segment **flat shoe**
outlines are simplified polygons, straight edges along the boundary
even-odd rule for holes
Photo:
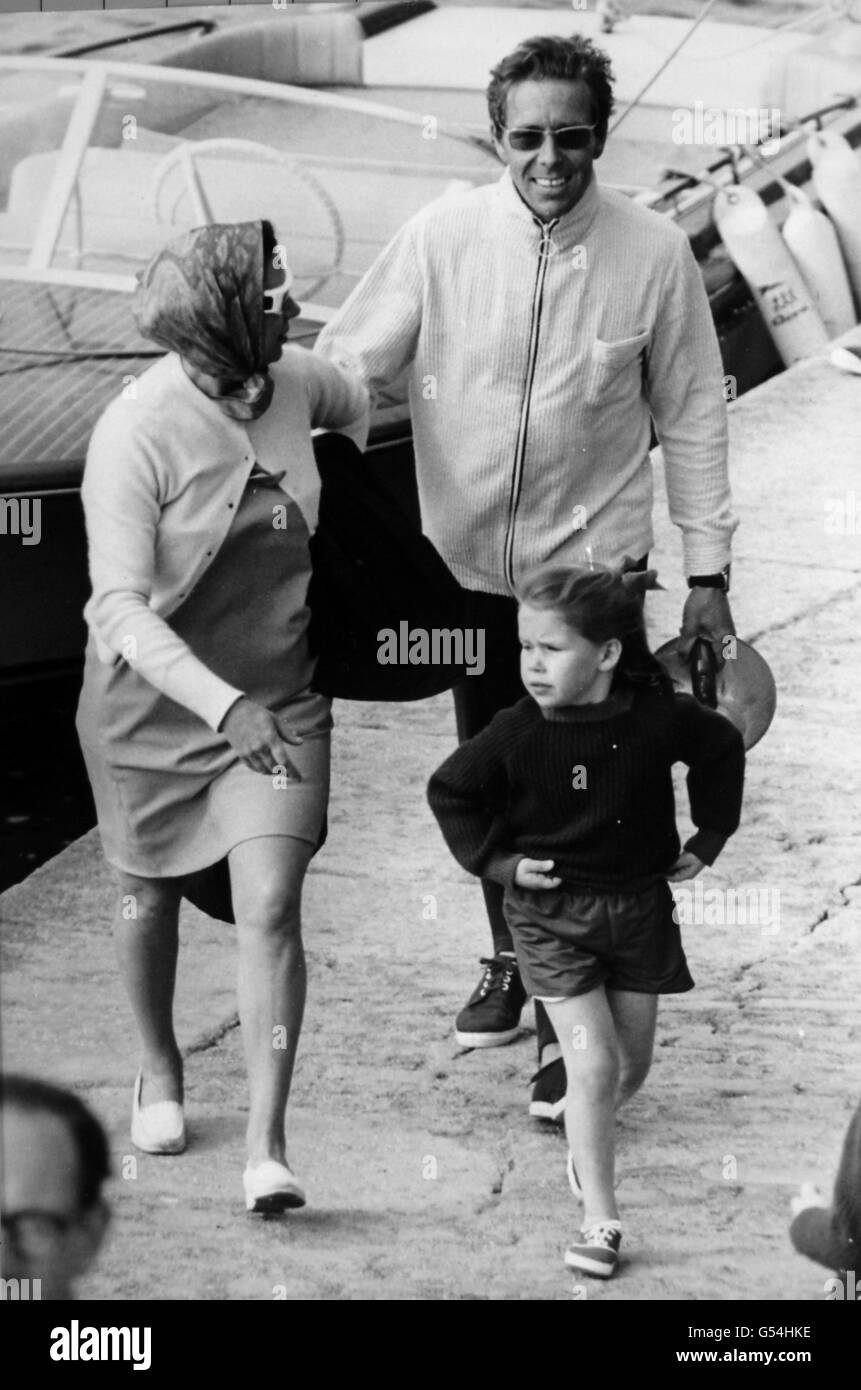
[[[186,1146],[186,1130],[182,1106],[174,1101],[161,1101],[141,1107],[142,1072],[139,1072],[134,1087],[131,1127],[131,1140],[137,1149],[151,1154],[174,1155],[183,1152]]]
[[[243,1174],[243,1183],[247,1207],[248,1212],[271,1213],[304,1206],[306,1202],[305,1192],[288,1166],[273,1160],[268,1160],[253,1167],[247,1166]]]

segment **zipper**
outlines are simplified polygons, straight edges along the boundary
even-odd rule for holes
[[[538,255],[538,262],[531,306],[529,349],[508,504],[508,515],[504,543],[504,576],[509,587],[514,593],[514,537],[516,514],[522,488],[525,454],[528,434],[531,395],[536,367],[544,286],[547,266],[553,244],[551,234],[559,219],[546,223],[539,223],[542,232]]]

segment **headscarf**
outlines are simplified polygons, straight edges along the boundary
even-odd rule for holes
[[[239,420],[258,418],[268,407],[275,387],[263,357],[263,293],[264,279],[263,222],[257,221],[212,225],[194,229],[165,246],[138,275],[139,283],[131,309],[142,335],[179,354],[190,380],[231,418]]]

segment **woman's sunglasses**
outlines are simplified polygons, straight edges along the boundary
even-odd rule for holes
[[[528,127],[510,129],[506,130],[511,148],[516,151],[535,151],[542,147],[546,134],[551,134],[559,148],[566,151],[583,150],[590,144],[592,132],[596,129],[596,125],[575,125],[547,130]]]
[[[282,314],[285,299],[290,295],[293,285],[292,277],[288,271],[284,283],[275,288],[263,292],[263,305],[265,313]]]

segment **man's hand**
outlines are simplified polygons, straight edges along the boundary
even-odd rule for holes
[[[562,882],[561,878],[554,876],[550,873],[554,866],[554,860],[540,861],[523,856],[519,861],[515,871],[514,881],[517,886],[528,889],[546,889],[558,887]]]
[[[683,851],[666,875],[667,881],[671,883],[693,878],[699,874],[706,865],[695,855],[688,851]]]
[[[303,742],[302,736],[292,732],[282,734],[271,711],[244,696],[231,707],[221,726],[221,731],[245,764],[253,770],[265,774],[272,774],[276,767],[283,767],[288,781],[301,782],[301,775],[287,754],[287,743],[297,745]]]
[[[728,635],[734,635],[736,631],[727,596],[722,590],[702,587],[691,588],[684,606],[678,649],[679,654],[683,659],[688,660],[695,640],[701,637],[710,642],[716,655],[719,670],[724,664],[722,649],[723,640]]]
[[[799,1194],[790,1199],[790,1207],[793,1217],[797,1217],[802,1211],[812,1207],[827,1207],[828,1203],[820,1190],[813,1184],[808,1182],[801,1185]]]

